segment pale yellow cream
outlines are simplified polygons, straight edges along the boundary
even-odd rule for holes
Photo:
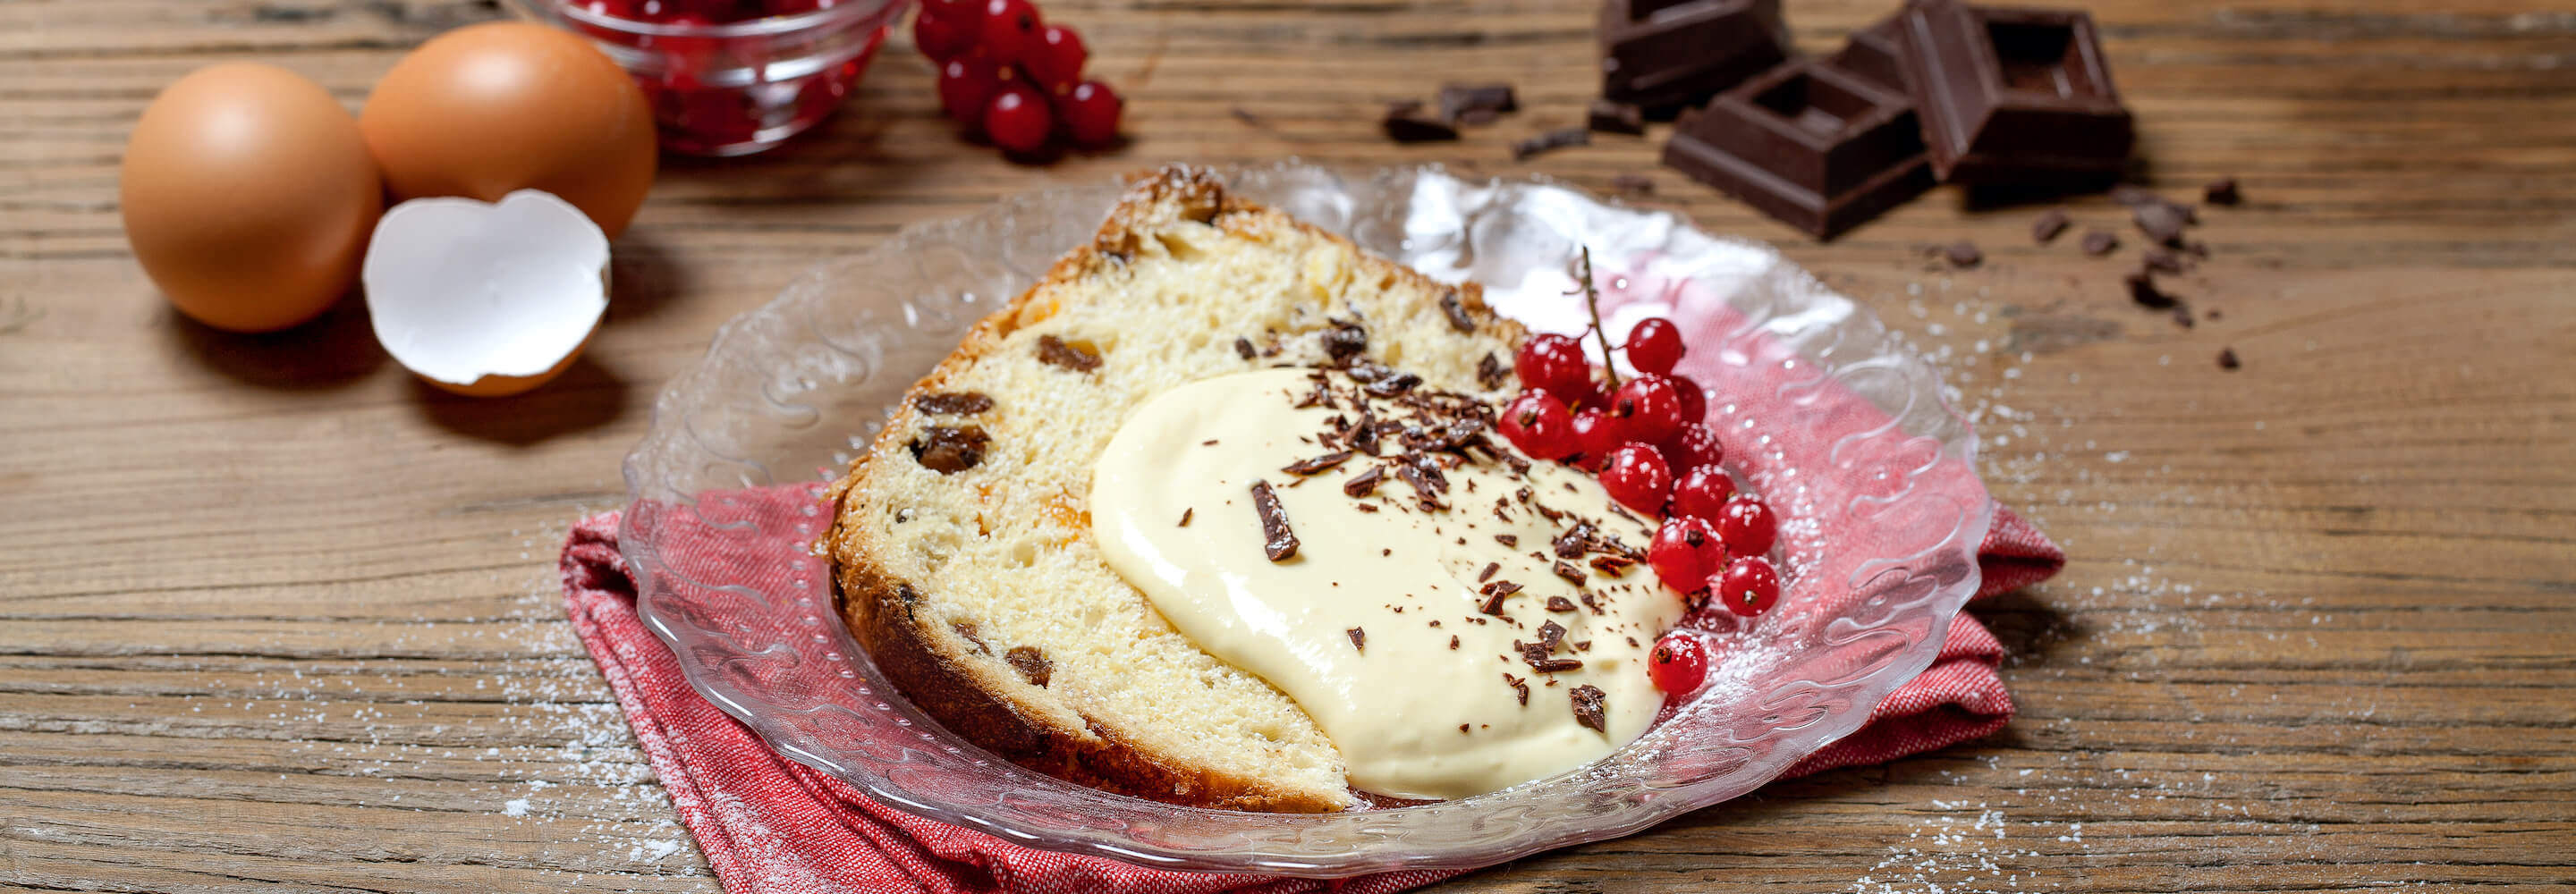
[[[1420,510],[1412,487],[1390,473],[1369,498],[1345,496],[1343,483],[1372,466],[1366,455],[1303,479],[1281,467],[1326,453],[1315,441],[1331,416],[1353,413],[1346,393],[1337,408],[1292,406],[1314,388],[1308,369],[1273,369],[1196,382],[1157,396],[1124,422],[1096,466],[1089,506],[1094,535],[1111,565],[1179,631],[1216,657],[1260,676],[1295,700],[1344,754],[1354,788],[1394,797],[1454,800],[1553,775],[1597,760],[1643,733],[1661,705],[1644,666],[1654,638],[1682,615],[1681,599],[1640,564],[1615,577],[1573,559],[1587,579],[1579,585],[1559,575],[1550,541],[1582,519],[1640,550],[1652,533],[1645,523],[1617,514],[1596,480],[1551,463],[1535,463],[1524,478],[1498,462],[1472,462],[1447,470],[1446,509]],[[1250,488],[1258,480],[1269,483],[1299,543],[1295,557],[1271,562]],[[1567,630],[1552,658],[1581,660],[1580,669],[1538,673],[1513,644],[1536,642],[1543,622]],[[1605,732],[1579,724],[1570,693],[1587,684],[1601,689]],[[1501,618],[1480,613],[1481,588],[1495,580],[1523,587],[1503,599]],[[1391,400],[1371,399],[1380,416],[1401,413]],[[1576,603],[1573,611],[1546,609],[1551,595]],[[1529,687],[1525,706],[1506,674]],[[1565,513],[1553,522],[1530,504]],[[1600,611],[1581,607],[1586,592]]]

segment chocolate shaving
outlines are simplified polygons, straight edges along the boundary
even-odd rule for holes
[[[1032,684],[1043,687],[1047,686],[1051,680],[1053,663],[1037,649],[1029,646],[1015,646],[1006,653],[1005,660]]]
[[[1494,574],[1498,572],[1500,567],[1498,562],[1489,562],[1480,572],[1476,579],[1480,584],[1491,579]]]
[[[1319,456],[1295,462],[1281,469],[1282,471],[1302,476],[1312,475],[1335,467],[1349,460],[1354,454],[1349,451],[1337,451]]]
[[[1256,359],[1257,353],[1255,348],[1248,338],[1238,337],[1233,342],[1234,349],[1241,359],[1248,361]]]
[[[1366,350],[1368,340],[1366,330],[1357,325],[1346,323],[1337,323],[1321,332],[1320,339],[1324,350],[1328,357],[1336,361],[1346,361]]]
[[[1577,607],[1573,601],[1561,595],[1552,595],[1545,601],[1546,611],[1562,613],[1575,611]]]
[[[1356,651],[1364,652],[1365,631],[1359,627],[1354,627],[1346,630],[1346,634],[1352,642]]]
[[[1553,621],[1545,621],[1536,632],[1539,642],[1544,650],[1542,654],[1551,653],[1561,644],[1564,636],[1567,632],[1565,628]]]
[[[1570,693],[1572,709],[1580,725],[1606,733],[1605,695],[1598,687],[1588,684],[1573,687]]]
[[[1185,507],[1184,513],[1181,516],[1177,526],[1182,527],[1188,526],[1191,521],[1194,514],[1194,507]]]
[[[1494,535],[1494,540],[1498,543],[1508,548],[1516,548],[1518,544],[1518,539],[1517,535],[1505,533]]]
[[[1603,553],[1591,557],[1588,562],[1593,568],[1613,577],[1621,576],[1626,569],[1638,564],[1637,560],[1619,553]]]
[[[1509,382],[1510,370],[1498,360],[1494,352],[1488,351],[1480,360],[1475,374],[1478,382],[1483,387],[1489,389],[1498,389]]]
[[[1042,335],[1038,340],[1037,358],[1042,362],[1078,372],[1089,372],[1096,369],[1101,363],[1099,355],[1088,348],[1068,343],[1053,335]]]
[[[2053,208],[2041,214],[2033,223],[2031,232],[2034,242],[2040,244],[2047,244],[2051,242],[2071,226],[2071,220],[2064,210]]]
[[[1264,532],[1264,551],[1270,562],[1283,562],[1296,556],[1299,543],[1290,527],[1289,522],[1270,485],[1265,481],[1256,481],[1251,487],[1254,506]]]
[[[1417,508],[1429,512],[1445,508],[1436,498],[1436,491],[1418,464],[1404,463],[1397,466],[1397,475],[1414,489]]]
[[[912,403],[920,412],[943,415],[971,415],[986,412],[994,406],[994,402],[988,395],[970,391],[919,395]]]
[[[1347,478],[1342,485],[1343,492],[1348,496],[1355,498],[1365,497],[1371,494],[1384,477],[1383,468],[1372,467],[1357,475]]]
[[[1454,288],[1445,292],[1438,303],[1452,329],[1462,334],[1472,334],[1476,328],[1475,322],[1469,315],[1464,305],[1462,297]],[[1480,368],[1479,375],[1481,381],[1485,373]]]
[[[1461,644],[1458,636],[1454,635],[1450,638],[1448,648],[1452,650],[1458,650]]]
[[[979,464],[990,437],[979,425],[960,426],[928,426],[906,445],[919,464],[944,476],[972,468]]]
[[[1421,376],[1408,372],[1400,372],[1378,377],[1366,383],[1364,390],[1370,395],[1383,398],[1394,397],[1411,390],[1422,383]]]
[[[1515,143],[1512,147],[1513,158],[1517,161],[1523,161],[1536,156],[1561,149],[1589,144],[1590,132],[1587,128],[1569,127],[1550,131]]]
[[[1507,684],[1515,690],[1519,704],[1523,706],[1527,706],[1530,690],[1525,679],[1513,675],[1506,671],[1501,674]]]
[[[1497,580],[1485,584],[1480,591],[1485,597],[1479,604],[1478,611],[1483,614],[1493,616],[1502,616],[1501,606],[1504,599],[1522,589],[1521,585],[1505,580]]]
[[[1553,563],[1551,570],[1558,576],[1572,583],[1581,584],[1589,577],[1582,569],[1567,562],[1561,560]]]
[[[1578,558],[1584,554],[1593,530],[1589,524],[1580,522],[1552,540],[1552,547],[1556,556],[1569,559]],[[1546,508],[1541,506],[1542,515],[1547,512]]]

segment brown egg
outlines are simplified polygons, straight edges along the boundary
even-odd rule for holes
[[[383,170],[387,186],[397,200],[457,195],[492,202],[515,190],[532,188],[555,194],[580,208],[612,239],[629,223],[649,188],[657,164],[654,122],[644,95],[626,72],[580,36],[540,24],[509,22],[469,26],[438,36],[404,58],[380,81],[360,116],[360,127]]]
[[[243,332],[271,331],[296,325],[319,315],[354,283],[368,237],[382,209],[382,184],[355,120],[324,88],[292,72],[262,64],[228,63],[197,70],[169,86],[146,108],[128,141],[120,172],[120,203],[127,236],[143,269],[181,312],[212,327]]]

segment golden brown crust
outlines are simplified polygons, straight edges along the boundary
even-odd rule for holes
[[[913,398],[944,389],[950,380],[992,352],[1009,333],[1053,315],[1057,308],[1031,304],[1040,287],[1033,286],[974,327],[951,354],[914,386],[869,450],[829,492],[835,506],[834,527],[819,546],[836,567],[836,591],[845,623],[879,669],[920,708],[958,734],[1030,770],[1119,794],[1190,806],[1274,812],[1326,812],[1342,808],[1308,794],[1283,790],[1263,780],[1159,760],[1087,715],[1078,729],[1011,696],[1019,680],[996,679],[992,661],[971,661],[958,650],[980,648],[962,636],[943,636],[909,609],[920,596],[911,583],[893,578],[876,556],[871,532],[849,524],[838,503],[869,476],[869,457],[896,454],[915,428]],[[1212,173],[1184,166],[1172,166],[1139,178],[1092,239],[1057,260],[1040,284],[1076,279],[1125,260],[1141,234],[1180,218],[1227,226],[1229,216],[1259,214],[1267,209],[1228,194]],[[1450,291],[1481,330],[1516,343],[1521,327],[1490,312],[1471,283]],[[1391,279],[1412,278],[1431,288],[1439,285],[1400,265],[1362,254],[1374,274]],[[1289,222],[1303,232],[1341,241],[1302,222]]]

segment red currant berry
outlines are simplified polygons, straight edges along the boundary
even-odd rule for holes
[[[1015,82],[1003,86],[988,103],[983,116],[984,131],[995,143],[1010,152],[1031,153],[1043,148],[1053,121],[1047,103],[1035,90],[1022,83]]]
[[[1560,401],[1542,391],[1529,390],[1522,393],[1506,406],[1497,425],[1498,429],[1514,446],[1533,458],[1545,460],[1561,459],[1576,452],[1578,445],[1574,432],[1572,416]]]
[[[1668,461],[1678,476],[1686,475],[1689,471],[1701,468],[1715,468],[1723,461],[1724,451],[1714,431],[1707,426],[1694,422],[1684,424],[1674,437],[1662,445]]]
[[[980,125],[987,107],[1000,85],[998,74],[989,63],[970,58],[952,58],[942,64],[937,84],[938,95],[944,112],[951,119],[972,127]]]
[[[978,47],[987,57],[1004,64],[1015,64],[1026,60],[1043,25],[1037,10],[1028,0],[986,0],[978,30]]]
[[[1660,375],[1640,375],[1622,384],[1610,398],[1610,414],[1618,424],[1624,439],[1649,444],[1662,444],[1679,433],[1682,423],[1679,400],[1671,380]]]
[[[1588,470],[1598,472],[1606,466],[1610,457],[1623,443],[1606,413],[1598,409],[1585,409],[1574,413],[1571,426],[1578,449],[1577,465]]]
[[[1058,100],[1058,109],[1069,135],[1077,144],[1094,147],[1111,145],[1117,141],[1119,124],[1123,108],[1123,99],[1106,84],[1096,81],[1087,81],[1075,86]]]
[[[1669,319],[1654,317],[1639,322],[1631,330],[1625,348],[1630,365],[1641,373],[1668,376],[1685,352],[1678,328]]]
[[[1706,678],[1706,652],[1696,638],[1678,632],[1668,634],[1657,641],[1649,655],[1648,670],[1651,683],[1657,689],[1670,695],[1682,695],[1696,690]]]
[[[1659,453],[1648,445],[1630,443],[1610,453],[1610,462],[1601,475],[1601,483],[1613,499],[1635,511],[1648,514],[1659,514],[1669,496],[1673,481],[1669,468]]]
[[[1675,590],[1687,593],[1703,585],[1708,577],[1722,566],[1725,555],[1720,539],[1707,524],[1698,518],[1675,516],[1664,520],[1655,533],[1646,551],[1647,559],[1659,578]]]
[[[1020,59],[1020,64],[1037,84],[1050,95],[1058,95],[1070,90],[1080,80],[1088,51],[1078,33],[1072,29],[1057,25],[1047,25],[1039,29]]]
[[[917,48],[933,62],[944,63],[964,55],[972,50],[978,34],[978,19],[953,12],[937,12],[938,7],[956,5],[934,1],[924,6],[915,18],[913,34]]]
[[[1767,556],[1776,539],[1776,519],[1767,504],[1749,494],[1739,493],[1727,500],[1714,520],[1718,533],[1732,555],[1750,557]]]
[[[1714,524],[1721,519],[1728,500],[1737,491],[1734,482],[1725,472],[1713,465],[1697,467],[1683,475],[1676,484],[1672,509],[1674,515],[1698,519]],[[1725,540],[1721,532],[1720,541]]]
[[[1703,423],[1707,415],[1706,391],[1696,382],[1686,377],[1678,376],[1667,376],[1673,383],[1678,398],[1681,417],[1686,423]]]
[[[1734,560],[1711,584],[1718,599],[1728,610],[1740,616],[1751,617],[1761,614],[1777,602],[1779,594],[1779,580],[1776,570],[1768,559],[1758,556],[1746,556]]]
[[[1530,338],[1515,355],[1515,371],[1523,387],[1546,390],[1571,406],[1580,402],[1580,396],[1592,391],[1592,370],[1579,342],[1570,336],[1547,334]]]

